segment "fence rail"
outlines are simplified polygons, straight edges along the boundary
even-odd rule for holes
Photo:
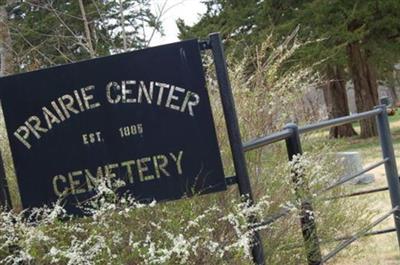
[[[325,198],[327,199],[325,200],[330,200],[344,198],[352,197],[357,196],[370,194],[379,192],[386,191],[390,188],[386,187],[381,187],[383,188],[378,188],[361,191],[355,192],[348,194],[344,194],[332,197]]]
[[[360,238],[364,235],[371,229],[379,224],[385,220],[397,211],[399,210],[399,207],[396,207],[391,210],[373,222],[369,225],[352,236],[348,239],[343,241],[344,242],[339,243],[337,247],[325,256],[322,258],[321,263],[323,263],[327,261],[335,256],[341,251],[351,244],[352,243]]]
[[[243,145],[243,148],[245,152],[260,148],[261,147],[283,140],[285,140],[291,136],[293,132],[289,129],[285,129],[281,131],[270,135],[255,139],[248,142]]]
[[[374,117],[380,114],[384,111],[383,108],[376,108],[376,109],[361,113],[355,114],[348,116],[338,118],[319,122],[314,124],[304,126],[298,129],[301,134],[313,131],[342,125],[361,120]]]
[[[384,111],[380,108],[378,108],[373,110],[361,113],[335,119],[323,121],[298,128],[300,134],[308,133],[313,131],[331,127],[338,126],[349,123],[376,116]],[[260,148],[260,147],[284,140],[288,138],[292,135],[292,131],[289,129],[285,129],[278,132],[273,133],[269,135],[254,139],[251,140],[243,144],[243,148],[245,152]]]
[[[340,178],[338,181],[330,185],[326,188],[323,191],[323,192],[328,191],[332,189],[348,182],[353,179],[366,173],[382,165],[388,161],[389,159],[390,158],[386,158],[369,166],[351,175]]]
[[[301,141],[299,135],[317,130],[338,126],[366,119],[375,117],[378,130],[383,159],[355,173],[340,179],[317,193],[318,196],[355,178],[379,166],[384,165],[388,186],[379,188],[345,194],[325,199],[330,200],[351,197],[389,190],[392,205],[391,210],[361,230],[350,236],[337,238],[336,241],[341,241],[336,248],[323,257],[321,254],[320,243],[322,243],[318,237],[317,229],[313,212],[311,196],[308,192],[308,187],[303,186],[302,176],[294,174],[292,181],[295,186],[297,199],[301,202],[301,213],[300,218],[302,231],[304,240],[303,245],[306,249],[308,264],[313,265],[323,264],[332,258],[355,241],[364,236],[370,236],[393,232],[396,232],[399,246],[400,246],[400,185],[391,136],[387,112],[386,105],[382,104],[369,111],[335,119],[320,122],[300,127],[295,124],[289,124],[282,130],[278,132],[251,140],[243,144],[243,151],[248,152],[281,141],[286,141],[286,145],[289,158],[290,161],[297,155],[302,154]],[[292,209],[289,207],[281,207],[280,209],[250,227],[257,228],[268,225],[290,214]],[[395,228],[391,228],[369,232],[374,227],[393,215],[395,223]],[[234,176],[227,179],[228,184],[232,184],[237,182]],[[381,99],[381,103],[386,102],[386,99]],[[262,262],[258,264],[266,264]]]

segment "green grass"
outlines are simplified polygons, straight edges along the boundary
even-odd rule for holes
[[[367,161],[381,158],[381,153],[379,141],[379,137],[375,137],[367,139],[362,139],[358,136],[353,137],[349,138],[335,139],[327,139],[328,134],[327,130],[322,132],[314,134],[315,140],[318,141],[327,142],[335,146],[337,151],[356,151],[361,153],[361,154]],[[389,120],[391,129],[392,138],[395,150],[400,150],[400,110],[395,115],[389,116]],[[359,123],[354,121],[353,126],[354,128],[359,134],[360,130]]]

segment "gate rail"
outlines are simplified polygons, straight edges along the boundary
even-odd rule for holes
[[[390,130],[386,104],[382,104],[369,111],[352,115],[324,121],[300,127],[295,124],[288,124],[281,131],[265,136],[251,140],[243,144],[243,151],[248,152],[281,141],[285,140],[289,159],[291,162],[296,155],[302,155],[302,151],[300,135],[306,133],[321,129],[328,128],[375,117],[377,126],[382,154],[383,159],[349,176],[345,176],[317,193],[317,196],[329,190],[339,186],[379,166],[384,165],[388,186],[385,187],[350,193],[323,199],[330,200],[356,196],[389,190],[392,209],[362,229],[351,236],[336,238],[335,241],[341,241],[333,250],[324,256],[321,253],[320,244],[322,243],[318,237],[317,228],[313,214],[313,208],[308,191],[308,187],[304,186],[301,181],[304,176],[294,174],[292,181],[295,185],[296,197],[300,202],[300,219],[304,243],[303,245],[306,249],[308,264],[313,265],[323,264],[335,256],[341,251],[360,238],[366,236],[370,236],[393,232],[396,232],[399,246],[400,246],[400,185],[396,162]],[[291,211],[291,207],[281,207],[279,210],[260,221],[251,225],[251,229],[271,224],[279,219],[289,215]],[[393,215],[395,223],[395,228],[389,228],[370,232],[370,230]],[[236,184],[238,179],[235,176],[227,178],[227,184]],[[382,98],[381,103],[387,102],[387,99]]]

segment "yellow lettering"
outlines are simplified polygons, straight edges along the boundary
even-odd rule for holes
[[[65,185],[67,181],[66,178],[62,175],[58,175],[53,178],[53,189],[56,195],[60,197],[61,196],[66,194],[67,188],[66,189]],[[63,183],[64,184],[64,188],[60,188],[60,187]]]
[[[151,158],[149,157],[143,157],[145,158],[137,159],[137,165],[139,176],[141,182],[150,180],[154,179],[154,175],[150,175],[144,176],[144,172],[148,171],[149,169],[146,164],[147,162],[151,161]]]
[[[153,157],[153,161],[155,169],[157,179],[158,178],[160,178],[160,171],[162,171],[163,172],[165,176],[170,176],[169,172],[168,171],[167,172],[165,168],[168,164],[168,160],[166,156],[164,155],[158,155]]]
[[[98,102],[92,103],[88,102],[94,98],[94,96],[90,94],[88,94],[86,93],[92,90],[96,88],[95,87],[94,85],[91,85],[83,88],[81,88],[81,90],[82,96],[86,109],[92,109],[96,108],[100,106],[100,103]]]
[[[126,167],[127,171],[127,177],[129,181],[129,183],[133,184],[132,183],[134,182],[133,177],[132,167],[135,163],[135,161],[133,160],[128,160],[130,161],[125,161],[120,164],[125,167]]]
[[[116,173],[112,171],[114,170],[112,169],[118,168],[118,164],[114,164],[116,163],[113,164],[109,164],[105,166],[105,177],[108,178],[114,178],[116,177]]]
[[[31,146],[27,140],[30,134],[29,129],[25,126],[21,126],[14,132],[14,136],[29,149],[31,148]],[[21,134],[22,132],[22,136]]]
[[[182,162],[183,151],[179,151],[178,157],[176,157],[173,153],[169,153],[172,158],[176,163],[176,167],[178,172],[178,174],[182,174],[182,166],[181,162]]]
[[[80,179],[74,179],[74,177],[80,176],[82,175],[82,171],[80,170],[76,171],[74,171],[68,174],[68,178],[69,178],[70,185],[72,192],[72,194],[79,194],[84,193],[87,191],[81,187],[83,186],[79,180]]]
[[[114,91],[121,90],[121,88],[117,82],[109,82],[106,87],[106,93],[108,102],[114,104],[119,103],[121,99],[121,96],[118,94],[117,93],[115,97],[113,97],[111,92],[111,88],[113,88]]]

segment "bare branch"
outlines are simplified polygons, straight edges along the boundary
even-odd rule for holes
[[[81,13],[84,24],[85,33],[86,37],[86,41],[87,45],[90,55],[91,58],[95,58],[96,56],[96,54],[93,48],[93,46],[90,29],[89,30],[89,25],[86,14],[84,6],[82,0],[78,0]]]
[[[123,42],[123,50],[126,51],[127,51],[128,47],[127,46],[127,38],[125,26],[125,19],[123,7],[122,0],[119,0],[119,6],[120,24],[122,32]]]

